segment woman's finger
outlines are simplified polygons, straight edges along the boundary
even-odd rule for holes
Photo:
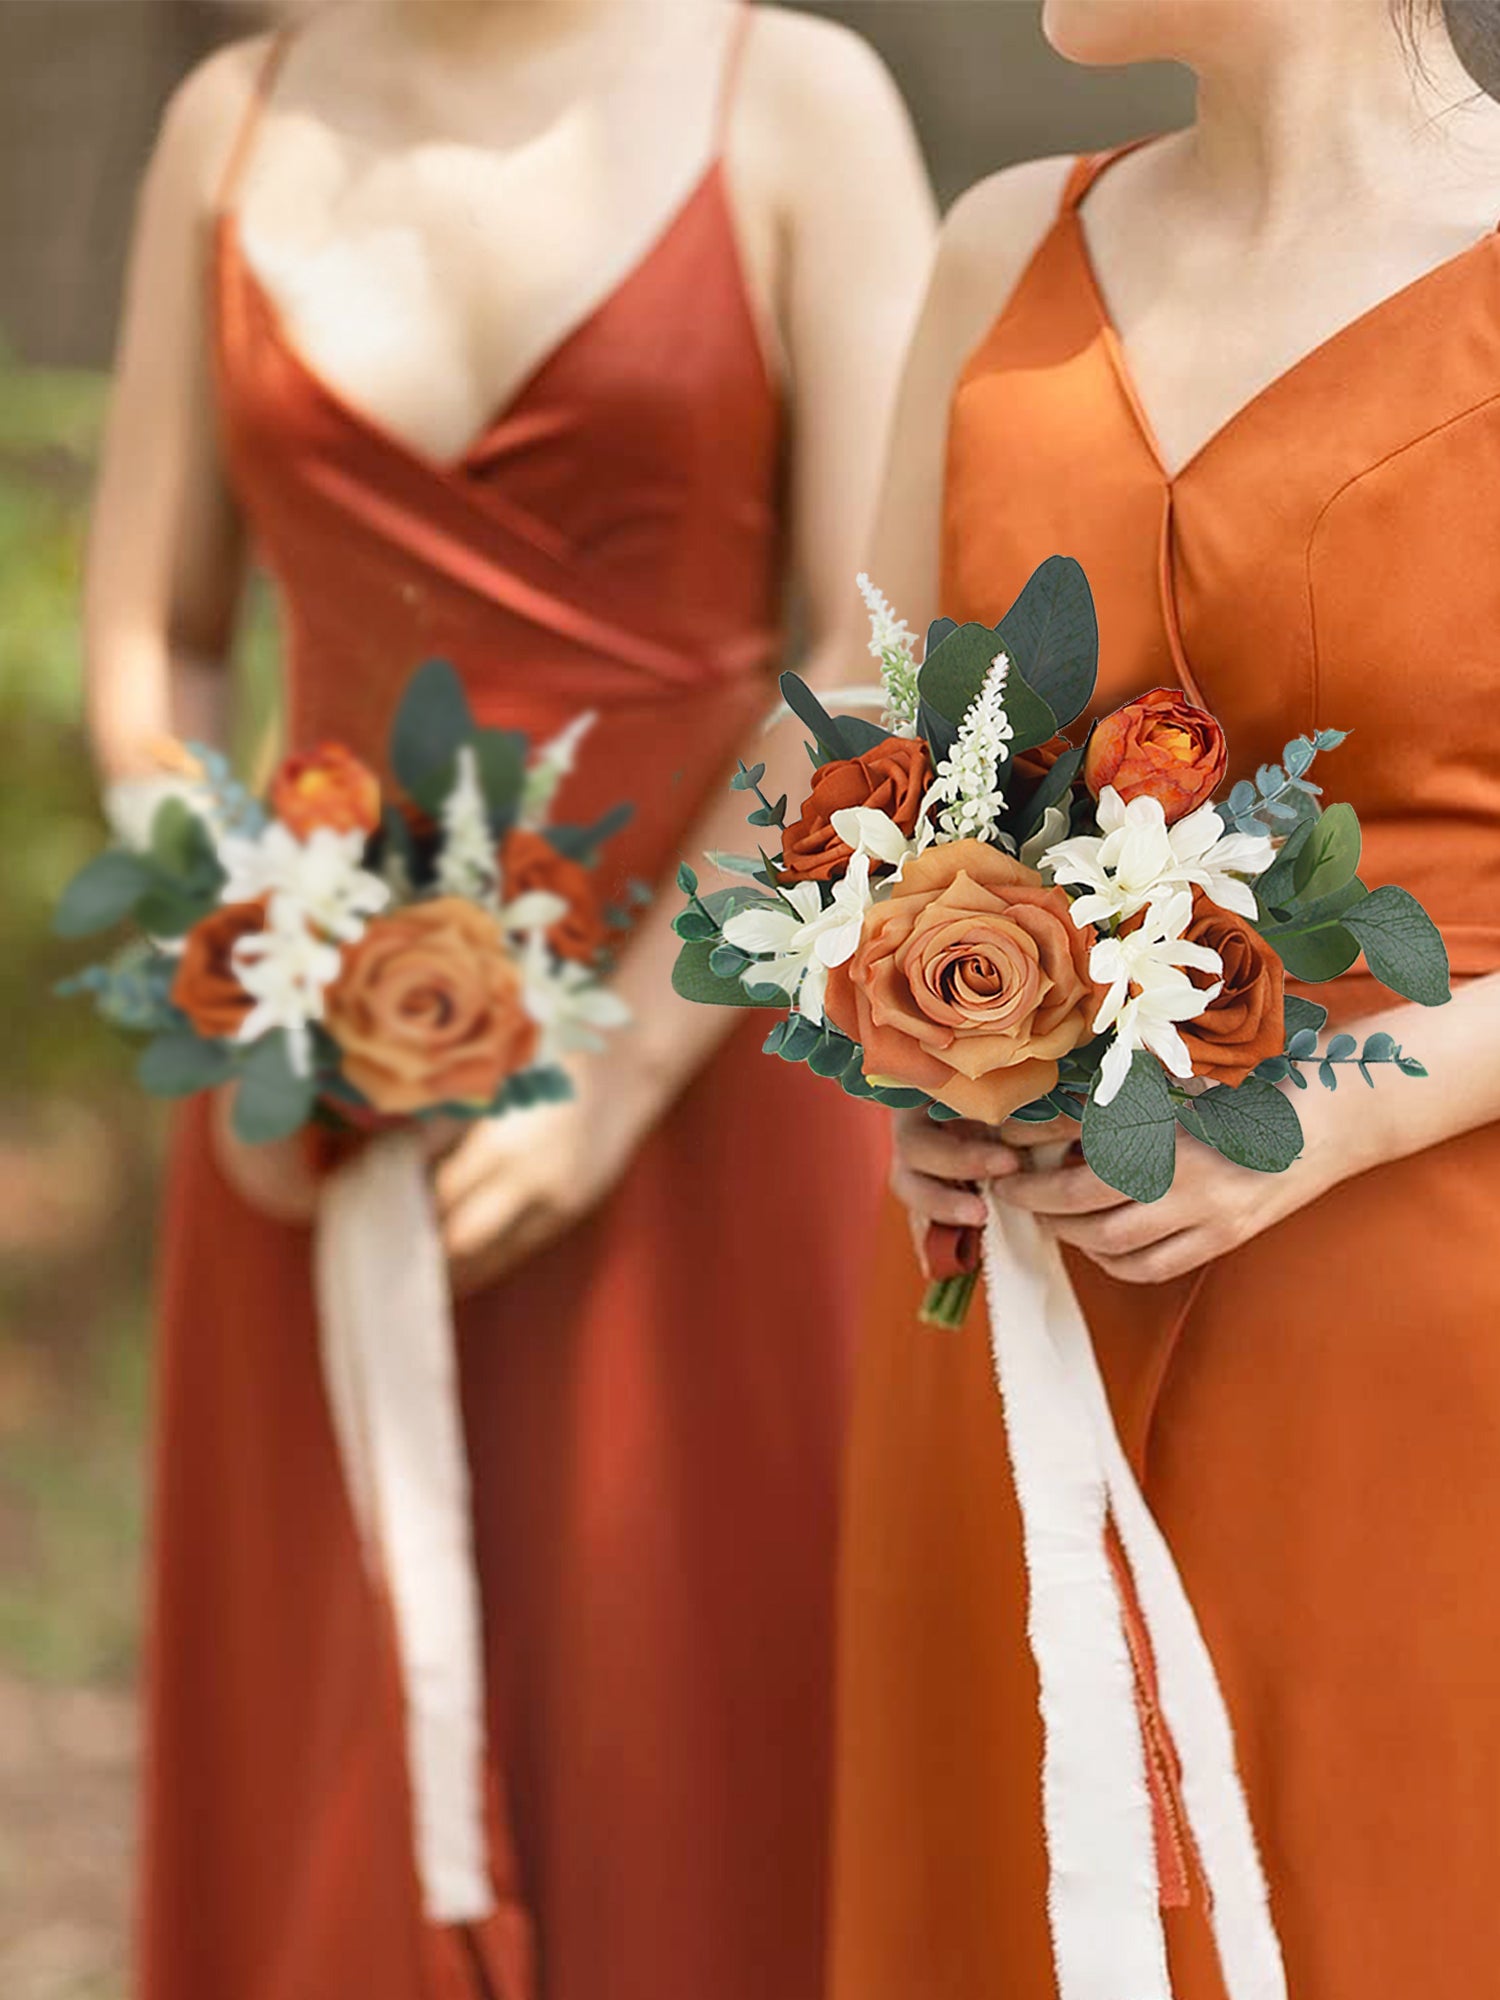
[[[1052,1234],[1094,1259],[1126,1257],[1147,1250],[1181,1232],[1182,1222],[1170,1213],[1163,1213],[1159,1206],[1126,1202],[1101,1211],[1089,1212],[1055,1213],[1047,1218]]]
[[[1076,1143],[1082,1129],[1073,1119],[1057,1118],[1042,1123],[1012,1120],[1006,1122],[999,1129],[998,1136],[1006,1146],[1023,1151],[1040,1147]]]
[[[968,1133],[927,1120],[925,1130],[916,1127],[903,1131],[898,1138],[898,1154],[904,1164],[913,1171],[940,1180],[966,1182],[1002,1178],[1019,1170],[1020,1161],[1012,1150],[998,1143],[993,1134],[984,1132],[984,1128],[970,1128]]]
[[[944,1180],[915,1172],[898,1160],[892,1172],[891,1186],[896,1198],[912,1213],[926,1222],[938,1222],[960,1227],[983,1226],[988,1214],[983,1199],[971,1189],[962,1188]]]
[[[1074,1216],[1131,1206],[1126,1197],[1102,1181],[1085,1164],[1017,1174],[996,1187],[997,1197],[1003,1202],[1041,1216]]]
[[[1198,1270],[1220,1251],[1214,1239],[1202,1229],[1188,1228],[1178,1231],[1147,1248],[1120,1256],[1105,1256],[1095,1260],[1106,1275],[1122,1283],[1144,1285],[1167,1283]]]

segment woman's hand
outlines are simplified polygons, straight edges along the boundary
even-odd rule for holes
[[[666,1108],[628,1065],[597,1060],[573,1066],[574,1097],[566,1102],[483,1121],[471,1127],[436,1170],[434,1191],[455,1294],[461,1297],[492,1283],[584,1219],[616,1185],[640,1142]]]
[[[1269,1176],[1241,1168],[1179,1131],[1174,1182],[1168,1194],[1152,1205],[1132,1202],[1102,1182],[1082,1160],[1023,1173],[1018,1170],[1025,1150],[1077,1137],[1077,1127],[1064,1123],[1008,1125],[997,1130],[961,1123],[934,1125],[924,1112],[900,1114],[897,1121],[897,1160],[892,1186],[909,1209],[918,1241],[930,1221],[977,1225],[984,1220],[984,1205],[972,1184],[988,1180],[1000,1202],[1031,1212],[1060,1241],[1075,1246],[1110,1276],[1125,1283],[1160,1283],[1192,1271],[1240,1246],[1352,1175],[1374,1164],[1367,1104],[1347,1091],[1335,1095],[1302,1093],[1297,1101],[1306,1141],[1303,1154],[1286,1173]]]

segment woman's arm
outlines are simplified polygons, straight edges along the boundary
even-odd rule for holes
[[[793,561],[807,644],[803,672],[822,686],[871,678],[871,664],[859,640],[856,589],[886,436],[886,418],[931,252],[932,202],[906,112],[885,70],[862,41],[828,24],[768,10],[758,13],[746,52],[729,158],[732,183],[749,183],[779,224],[776,336],[786,359],[792,419],[790,494]],[[544,1116],[480,1126],[440,1170],[437,1185],[457,1281],[466,1287],[487,1281],[584,1213],[607,1191],[639,1143],[736,1024],[734,1011],[694,1007],[672,993],[675,899],[668,892],[646,913],[623,954],[615,985],[635,1017],[604,1057],[579,1066],[579,1099]],[[767,793],[801,797],[808,774],[801,726],[791,722],[744,744],[745,761],[765,762]],[[745,800],[726,789],[683,838],[684,854],[744,847]]]
[[[225,665],[243,571],[241,529],[220,463],[210,361],[209,270],[212,204],[260,55],[259,45],[247,43],[213,58],[187,80],[169,108],[141,195],[129,265],[112,400],[95,497],[85,582],[85,630],[88,718],[95,758],[106,781],[152,772],[154,745],[168,734],[221,742],[227,710]]]
[[[1382,1028],[1429,1070],[1426,1080],[1405,1080],[1379,1069],[1374,1091],[1346,1084],[1333,1093],[1315,1088],[1295,1095],[1306,1143],[1302,1156],[1282,1175],[1261,1175],[1235,1165],[1180,1133],[1173,1187],[1157,1204],[1131,1204],[1080,1164],[1029,1175],[1005,1168],[997,1191],[1003,1200],[1040,1216],[1058,1238],[1079,1248],[1110,1275],[1126,1283],[1154,1283],[1177,1277],[1235,1249],[1343,1182],[1500,1119],[1500,974],[1469,981],[1439,1010],[1400,1005],[1349,1027],[1361,1037]],[[943,1137],[958,1128],[940,1128],[937,1146],[909,1120],[902,1128],[903,1171],[938,1182],[986,1177],[972,1153],[992,1153],[998,1134],[965,1133],[944,1146]],[[1049,1127],[1015,1127],[1004,1132],[1016,1147],[1045,1141]],[[925,1187],[914,1198],[902,1187],[916,1218],[935,1212]],[[974,1204],[974,1195],[949,1186],[943,1203]]]
[[[188,78],[169,107],[142,191],[130,258],[112,401],[93,509],[85,582],[85,638],[88,727],[96,762],[105,785],[160,774],[158,747],[169,736],[223,745],[230,709],[228,657],[244,568],[242,528],[221,463],[212,373],[209,276],[214,203],[265,52],[264,41],[240,44],[213,57]],[[299,1146],[249,1147],[233,1138],[221,1094],[218,1156],[230,1180],[252,1205],[289,1221],[310,1214],[315,1194]]]

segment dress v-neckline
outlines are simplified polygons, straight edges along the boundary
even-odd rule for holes
[[[1136,426],[1167,488],[1174,490],[1211,453],[1295,385],[1306,374],[1373,329],[1375,324],[1484,254],[1495,254],[1500,247],[1500,227],[1444,258],[1332,330],[1270,378],[1230,412],[1175,469],[1169,467],[1155,423],[1141,393],[1138,379],[1100,278],[1082,212],[1082,204],[1104,170],[1145,142],[1138,141],[1104,160],[1070,202],[1066,216],[1082,274],[1096,311],[1111,365]]]
[[[283,307],[246,252],[236,209],[225,207],[217,215],[221,256],[227,251],[254,297],[278,350],[331,411],[373,441],[435,476],[446,479],[461,478],[484,458],[501,428],[517,416],[551,371],[593,330],[611,308],[650,272],[700,205],[711,197],[723,204],[739,286],[756,351],[770,385],[775,387],[749,295],[737,231],[727,211],[722,155],[717,153],[609,288],[544,346],[466,444],[451,456],[433,452],[399,432],[340,388],[309,356],[291,332]]]

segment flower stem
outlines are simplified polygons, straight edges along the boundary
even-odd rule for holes
[[[979,1273],[976,1269],[930,1284],[919,1316],[922,1323],[953,1331],[961,1329],[965,1322],[979,1281]]]

